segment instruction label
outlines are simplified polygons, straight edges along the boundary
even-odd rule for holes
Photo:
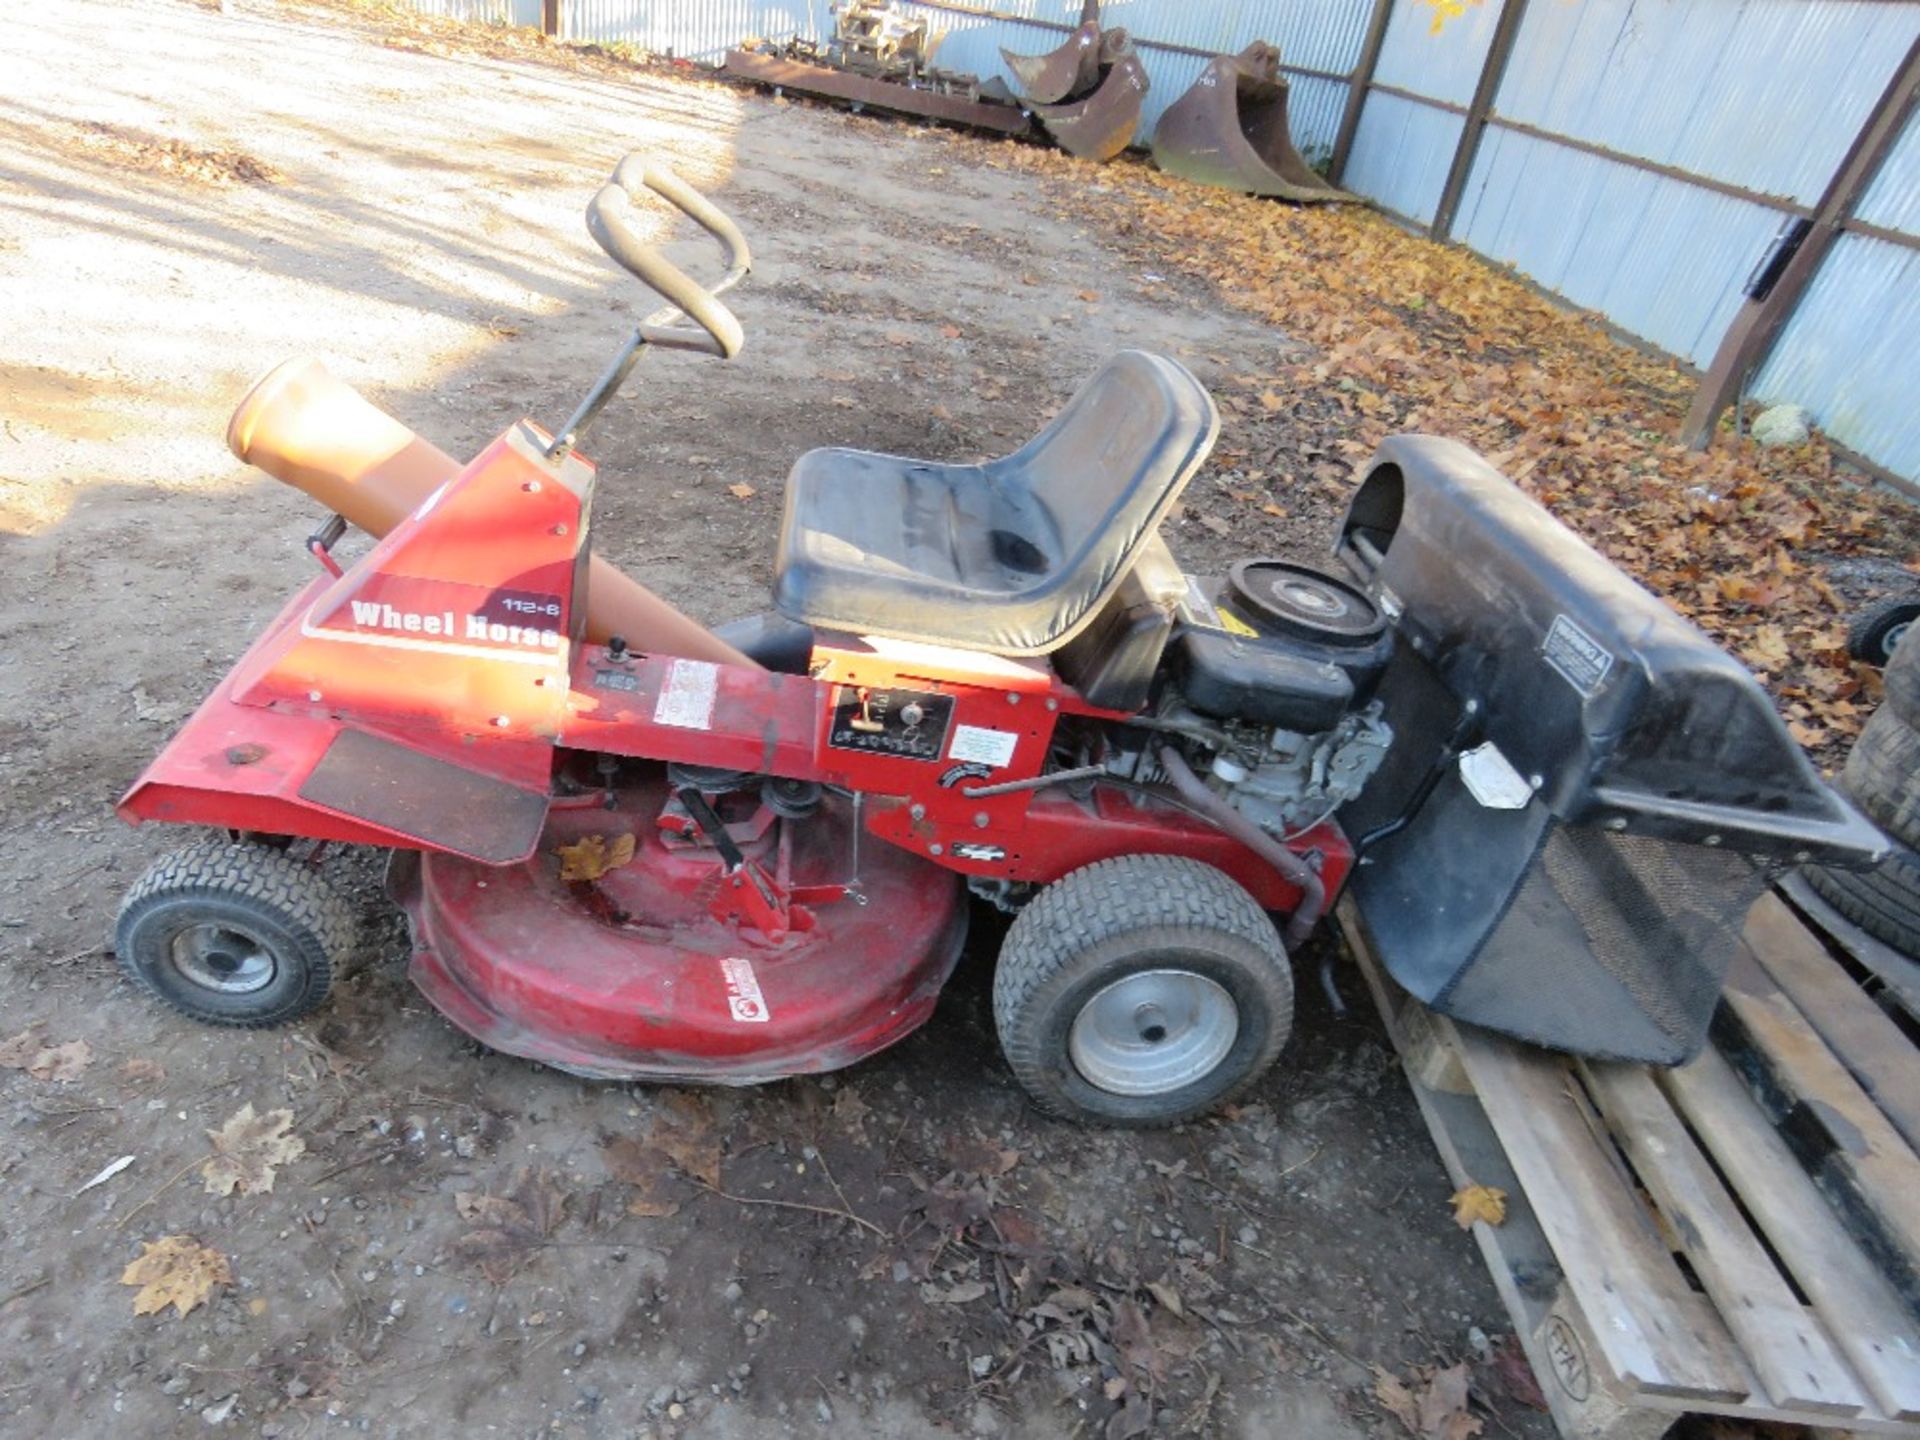
[[[1565,614],[1558,614],[1554,619],[1542,648],[1543,658],[1584,697],[1591,698],[1605,680],[1616,657]]]
[[[725,982],[731,1018],[739,1023],[767,1023],[770,1019],[770,1012],[766,1004],[750,960],[736,957],[721,958],[720,964]]]
[[[951,760],[981,764],[994,768],[1003,768],[1012,762],[1019,737],[1018,733],[962,724],[956,727],[948,756]]]
[[[686,659],[676,659],[671,662],[654,711],[654,722],[659,725],[700,730],[710,729],[718,682],[718,667],[715,663]]]

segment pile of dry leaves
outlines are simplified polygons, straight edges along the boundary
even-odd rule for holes
[[[1673,439],[1695,383],[1672,362],[1653,358],[1612,338],[1593,317],[1568,311],[1463,249],[1421,239],[1360,206],[1293,206],[1206,189],[1126,161],[1095,171],[1058,153],[1000,145],[987,152],[996,163],[1040,172],[1057,201],[1095,222],[1143,271],[1203,279],[1227,302],[1257,315],[1303,347],[1272,373],[1236,376],[1217,394],[1227,421],[1218,462],[1240,469],[1230,496],[1254,511],[1282,515],[1320,488],[1342,499],[1381,438],[1405,430],[1451,435],[1473,446],[1627,571],[1704,628],[1762,677],[1796,737],[1825,763],[1836,764],[1878,697],[1878,680],[1844,653],[1845,607],[1825,574],[1833,561],[1861,557],[1911,569],[1920,549],[1920,510],[1841,471],[1822,438],[1796,449],[1768,450],[1724,433],[1707,453],[1688,452]]]

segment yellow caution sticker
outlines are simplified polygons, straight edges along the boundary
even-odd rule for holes
[[[1249,637],[1257,637],[1259,632],[1224,607],[1218,605],[1217,611],[1222,627],[1234,634]]]

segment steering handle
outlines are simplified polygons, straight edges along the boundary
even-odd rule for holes
[[[730,359],[744,346],[741,323],[717,297],[740,281],[751,270],[751,257],[744,234],[722,211],[662,163],[635,151],[623,158],[587,207],[587,229],[608,255],[669,302],[668,307],[646,318],[638,329],[647,343],[701,351]],[[695,280],[653,246],[643,241],[633,224],[634,202],[649,190],[696,221],[720,243],[729,265],[724,276],[710,288]],[[672,324],[682,318],[692,320],[699,329]]]

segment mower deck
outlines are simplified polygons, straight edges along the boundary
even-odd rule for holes
[[[867,843],[859,855],[859,891],[828,900],[853,874],[852,807],[831,796],[805,821],[777,822],[758,836],[737,836],[746,855],[794,887],[794,927],[778,944],[746,938],[754,932],[717,920],[709,908],[723,879],[712,850],[677,842],[654,823],[670,795],[664,777],[620,790],[614,810],[598,794],[555,803],[545,835],[531,860],[502,869],[443,853],[396,852],[388,885],[409,916],[414,943],[411,977],[437,1008],[468,1034],[492,1048],[591,1077],[747,1084],[850,1065],[910,1034],[929,1016],[965,939],[966,909],[960,883],[891,845]],[[562,880],[559,850],[595,836],[615,843],[634,835],[634,858],[593,880]]]

